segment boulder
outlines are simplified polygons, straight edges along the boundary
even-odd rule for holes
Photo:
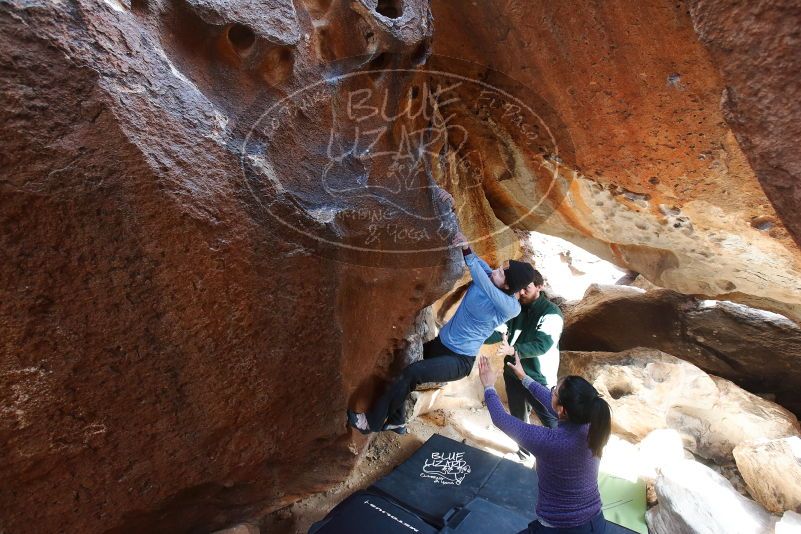
[[[560,346],[563,350],[594,351],[619,351],[641,346],[653,347],[692,363],[709,373],[731,380],[749,391],[775,394],[777,402],[801,415],[801,397],[796,393],[801,386],[801,366],[797,362],[797,355],[801,353],[801,327],[784,316],[730,302],[702,300],[665,289],[643,290],[625,286],[594,286],[589,287],[582,300],[571,307],[565,317],[565,327]]]
[[[719,66],[721,77],[726,87],[721,96],[721,110],[756,174],[765,192],[774,204],[776,211],[794,235],[797,243],[801,244],[801,179],[801,158],[797,149],[801,141],[801,111],[794,104],[799,98],[798,74],[801,70],[801,43],[791,37],[801,25],[801,13],[795,0],[780,0],[768,2],[748,2],[693,0],[688,5],[696,33],[709,52],[712,61]]]
[[[419,340],[408,332],[418,313],[464,276],[460,254],[446,247],[456,220],[436,199],[435,183],[451,189],[467,234],[493,264],[518,251],[511,228],[555,233],[658,284],[681,291],[730,298],[801,317],[801,255],[769,201],[718,106],[724,87],[716,61],[698,40],[690,13],[682,4],[608,1],[589,8],[579,0],[529,6],[507,1],[337,0],[120,0],[88,1],[6,0],[0,10],[0,138],[4,146],[0,182],[0,396],[1,477],[0,516],[7,531],[25,530],[35,516],[39,532],[177,532],[218,529],[337,483],[351,470],[367,440],[345,428],[343,409],[367,407]],[[462,84],[448,84],[441,72],[457,65]]]
[[[195,0],[77,0],[68,6],[41,1],[9,0],[0,9],[0,138],[4,147],[0,177],[0,396],[0,443],[0,515],[3,531],[62,532],[209,532],[274,509],[339,482],[353,468],[366,441],[345,427],[344,409],[368,405],[414,338],[407,335],[417,315],[464,273],[461,254],[446,247],[454,222],[436,199],[432,174],[416,174],[413,188],[397,188],[390,169],[397,161],[369,153],[347,156],[363,130],[390,126],[418,132],[420,118],[399,118],[379,124],[349,112],[347,101],[359,89],[373,90],[374,102],[401,107],[415,84],[411,67],[425,59],[433,29],[427,1],[403,0],[403,18],[391,23],[374,2],[323,2]],[[359,73],[373,60],[393,59],[403,68],[380,79],[365,75],[348,83],[329,83],[322,65],[356,55],[361,63],[338,63],[340,75]],[[370,145],[377,155],[398,146],[389,136]]]
[[[795,34],[799,14],[794,0],[748,2],[695,0],[688,5],[665,2],[636,3],[614,0],[589,8],[580,0],[528,5],[496,1],[469,3],[435,0],[431,4],[437,31],[432,53],[473,62],[491,85],[499,71],[526,88],[518,102],[506,103],[497,92],[484,98],[516,112],[516,123],[487,125],[474,120],[470,105],[450,105],[451,119],[471,133],[469,149],[482,153],[473,168],[481,170],[482,192],[461,197],[467,217],[486,227],[495,221],[562,237],[604,259],[638,273],[659,286],[685,293],[732,300],[801,318],[800,252],[785,225],[798,225],[798,150],[797,88],[801,70],[787,67],[798,64],[799,46]],[[782,211],[775,212],[752,165],[753,145],[737,142],[758,138],[760,152],[778,151],[759,160],[760,172],[772,175],[770,194]],[[723,94],[738,109],[737,115],[725,115],[720,106]],[[714,57],[696,33],[701,23],[703,38],[717,41]],[[734,131],[726,117],[747,117]],[[532,134],[526,123],[537,124],[537,143],[531,145]],[[770,74],[767,80],[760,74],[764,63]],[[774,161],[788,162],[786,167],[774,168]],[[737,99],[747,94],[747,106]],[[739,86],[732,92],[729,78]],[[526,107],[537,114],[530,120]]]
[[[652,484],[655,480],[659,469],[668,469],[671,464],[692,456],[683,449],[682,439],[671,429],[659,429],[652,432],[639,443],[635,444],[614,434],[611,435],[609,441],[605,447],[601,458],[600,471],[621,478],[633,481],[640,479]]]
[[[617,477],[631,481],[636,481],[640,475],[640,458],[638,446],[633,443],[614,434],[612,434],[603,450],[603,454],[600,463],[600,471]]]
[[[711,376],[719,392],[716,402],[710,409],[687,405],[671,409],[667,416],[667,425],[678,430],[685,439],[686,446],[692,451],[706,458],[722,463],[731,462],[733,449],[740,443],[756,439],[772,439],[799,435],[800,428],[798,419],[790,412],[777,404],[752,394],[721,378]]]
[[[698,455],[687,452],[691,458],[710,468],[730,482],[732,486],[737,492],[746,497],[751,497],[748,491],[747,486],[735,464],[733,458],[726,463],[719,464],[704,458]]]
[[[659,503],[645,514],[650,531],[654,534],[764,534],[772,532],[776,520],[768,512],[755,502],[739,494],[726,479],[709,468],[693,460],[685,460],[671,464],[669,468],[662,470],[657,478],[655,488]]]
[[[769,511],[779,514],[786,511],[801,511],[801,438],[796,436],[789,438],[742,443],[736,446],[733,452],[737,467],[746,483],[750,494]]]
[[[613,431],[634,441],[640,441],[654,429],[668,428],[667,417],[670,410],[690,406],[706,409],[712,408],[718,398],[718,390],[711,377],[696,367],[667,354],[651,349],[635,349],[618,353],[588,352],[562,352],[559,375],[581,375],[592,383],[610,404],[613,414]]]
[[[760,438],[780,438],[799,435],[799,423],[795,416],[776,404],[751,394],[728,381],[708,375],[695,366],[658,350],[638,348],[618,353],[588,352],[563,352],[560,376],[571,374],[581,375],[591,381],[611,405],[613,413],[613,431],[635,441],[641,441],[650,431],[661,428],[673,428],[684,438],[685,447],[703,457],[722,464],[731,463],[733,448],[740,443]]]
[[[671,429],[659,429],[651,432],[640,442],[635,444],[612,433],[604,449],[600,465],[600,471],[621,478],[633,481],[640,479],[651,485],[656,479],[660,470],[668,469],[675,462],[691,459],[692,455],[684,450],[682,441],[677,432]]]

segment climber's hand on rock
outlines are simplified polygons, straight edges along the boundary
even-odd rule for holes
[[[461,231],[457,231],[452,240],[452,246],[460,246],[465,250],[469,247],[467,239]]]
[[[511,368],[517,378],[521,380],[525,377],[525,372],[523,368],[518,354],[515,352],[515,358],[514,363],[510,362],[507,362],[507,366]]]
[[[450,211],[455,211],[455,201],[453,197],[449,192],[442,188],[437,188],[437,199],[446,205]]]
[[[483,355],[479,357],[479,373],[480,379],[484,387],[494,386],[497,378],[495,371],[492,370],[489,360],[487,357]]]

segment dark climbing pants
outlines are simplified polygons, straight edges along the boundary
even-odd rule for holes
[[[541,525],[539,521],[535,520],[534,522],[530,523],[527,529],[520,532],[517,534],[605,534],[607,523],[601,511],[596,516],[582,525],[569,528],[562,528],[548,527]]]
[[[511,415],[529,424],[529,415],[532,408],[535,412],[544,426],[551,428],[556,428],[558,420],[543,404],[539,402],[514,374],[507,366],[503,374],[507,395],[509,407]]]
[[[387,390],[366,414],[367,420],[371,430],[375,432],[380,431],[385,423],[396,425],[405,424],[405,399],[420,384],[430,382],[448,382],[458,380],[470,374],[475,358],[458,354],[443,345],[437,337],[423,345],[423,360],[412,363],[404,369],[401,375]]]

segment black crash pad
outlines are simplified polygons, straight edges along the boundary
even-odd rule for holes
[[[434,435],[406,461],[386,476],[375,483],[374,487],[393,498],[418,514],[431,524],[443,527],[445,516],[454,508],[464,506],[476,497],[502,461],[514,464],[480,450],[439,435]]]
[[[454,512],[447,520],[446,526],[438,532],[446,534],[487,533],[492,534],[517,533],[525,529],[532,519],[513,512],[505,508],[480,497],[476,497],[464,507]]]
[[[536,518],[537,475],[535,470],[439,435],[434,435],[406,461],[366,490],[356,493],[338,505],[321,521],[312,526],[310,534],[370,533],[389,534],[402,533],[493,534],[518,533]],[[632,531],[607,521],[607,534],[637,534]]]
[[[383,496],[372,493],[368,490],[357,492],[341,503],[324,519],[311,527],[309,534],[319,533],[323,534],[435,534],[439,532],[437,528],[426,523],[419,517]]]

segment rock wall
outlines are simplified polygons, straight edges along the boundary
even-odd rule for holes
[[[651,0],[634,4],[625,1],[537,3],[481,2],[460,3],[433,0],[432,9],[436,23],[433,53],[469,60],[502,72],[528,88],[532,103],[556,140],[540,161],[527,161],[524,136],[507,135],[507,167],[494,166],[485,173],[483,188],[493,211],[487,215],[485,204],[473,203],[473,212],[507,222],[520,219],[519,226],[563,237],[618,265],[641,273],[658,286],[740,302],[786,314],[798,320],[801,300],[799,250],[783,223],[797,225],[797,178],[792,171],[797,151],[785,149],[798,145],[796,117],[799,70],[791,68],[798,59],[797,9],[787,7],[794,2],[757,2],[738,7],[734,2],[693,2],[692,14],[688,2]],[[742,88],[743,101],[736,108],[746,116],[733,133],[719,104],[730,79]],[[787,161],[768,176],[786,192],[779,218],[756,178],[765,167]],[[694,20],[705,38],[713,39],[720,53],[710,55],[696,33]],[[556,186],[546,176],[561,161]],[[771,74],[766,81],[758,72],[763,61]],[[754,139],[744,153],[738,139]],[[531,209],[547,197],[547,209]],[[762,95],[761,105],[751,107],[750,103]],[[765,20],[758,18],[762,11],[771,15]]]
[[[799,251],[779,217],[789,218],[785,203],[777,216],[756,179],[753,155],[771,139],[770,128],[754,129],[762,141],[746,147],[747,120],[732,133],[718,104],[725,84],[707,19],[678,2],[537,3],[368,0],[122,0],[86,1],[2,0],[0,7],[2,177],[0,181],[0,337],[1,440],[0,529],[11,532],[142,532],[210,531],[246,517],[255,517],[333,483],[351,469],[363,441],[345,430],[342,409],[364,406],[421,334],[410,330],[419,313],[462,275],[460,258],[446,247],[455,221],[437,200],[435,182],[452,191],[466,231],[487,258],[495,262],[518,251],[511,227],[556,233],[665,287],[740,300],[801,318]],[[727,80],[743,75],[737,61],[722,70]],[[458,61],[463,83],[446,84]],[[713,55],[699,41],[692,20],[711,44]]]
[[[801,23],[801,10],[794,0],[740,3],[730,0],[692,0],[689,5],[695,29],[719,69],[725,85],[721,105],[727,124],[731,127],[768,197],[797,243],[801,243],[801,219],[798,215],[801,205],[801,160],[797,148],[801,142],[801,118],[797,103],[801,98],[801,86],[797,77],[801,69],[801,43],[797,31]],[[755,222],[765,228],[773,223],[768,218]]]
[[[747,390],[762,394],[769,393],[779,403],[797,414],[801,414],[801,397],[797,394],[801,383],[801,370],[798,365],[798,355],[801,350],[801,327],[783,316],[729,302],[701,300],[666,289],[643,290],[625,286],[593,286],[589,287],[583,299],[566,310],[565,326],[560,343],[561,350],[594,351],[619,351],[642,347],[656,348],[696,365],[707,372],[733,381]]]
[[[637,443],[656,428],[672,428],[680,433],[688,450],[721,465],[732,461],[732,450],[739,444],[758,439],[777,439],[799,435],[801,428],[797,418],[783,407],[749,393],[724,379],[706,374],[697,367],[671,355],[654,349],[638,348],[615,353],[563,351],[559,375],[580,375],[591,381],[609,403],[613,412],[613,432]]]
[[[459,254],[452,258],[437,231],[443,229],[427,174],[416,176],[418,190],[396,192],[392,198],[350,194],[338,185],[368,180],[386,186],[389,162],[353,154],[355,119],[342,102],[354,87],[319,68],[335,58],[362,54],[360,61],[340,67],[354,73],[386,53],[408,68],[425,59],[432,26],[426,3],[406,1],[400,14],[374,2],[211,2],[203,0],[109,0],[102,2],[7,1],[0,4],[2,176],[0,180],[0,375],[2,460],[0,464],[0,529],[4,532],[208,532],[244,517],[259,515],[342,479],[354,465],[361,443],[353,444],[344,422],[344,407],[368,401],[420,311],[461,274]],[[413,74],[370,79],[372,91],[387,90],[389,107],[398,104]],[[314,87],[264,124],[261,114],[295,90]],[[402,254],[403,242],[393,249],[392,234],[418,232],[412,254]],[[412,128],[414,120],[399,118],[396,126]],[[318,170],[332,168],[329,182]],[[358,247],[371,237],[383,242]]]

